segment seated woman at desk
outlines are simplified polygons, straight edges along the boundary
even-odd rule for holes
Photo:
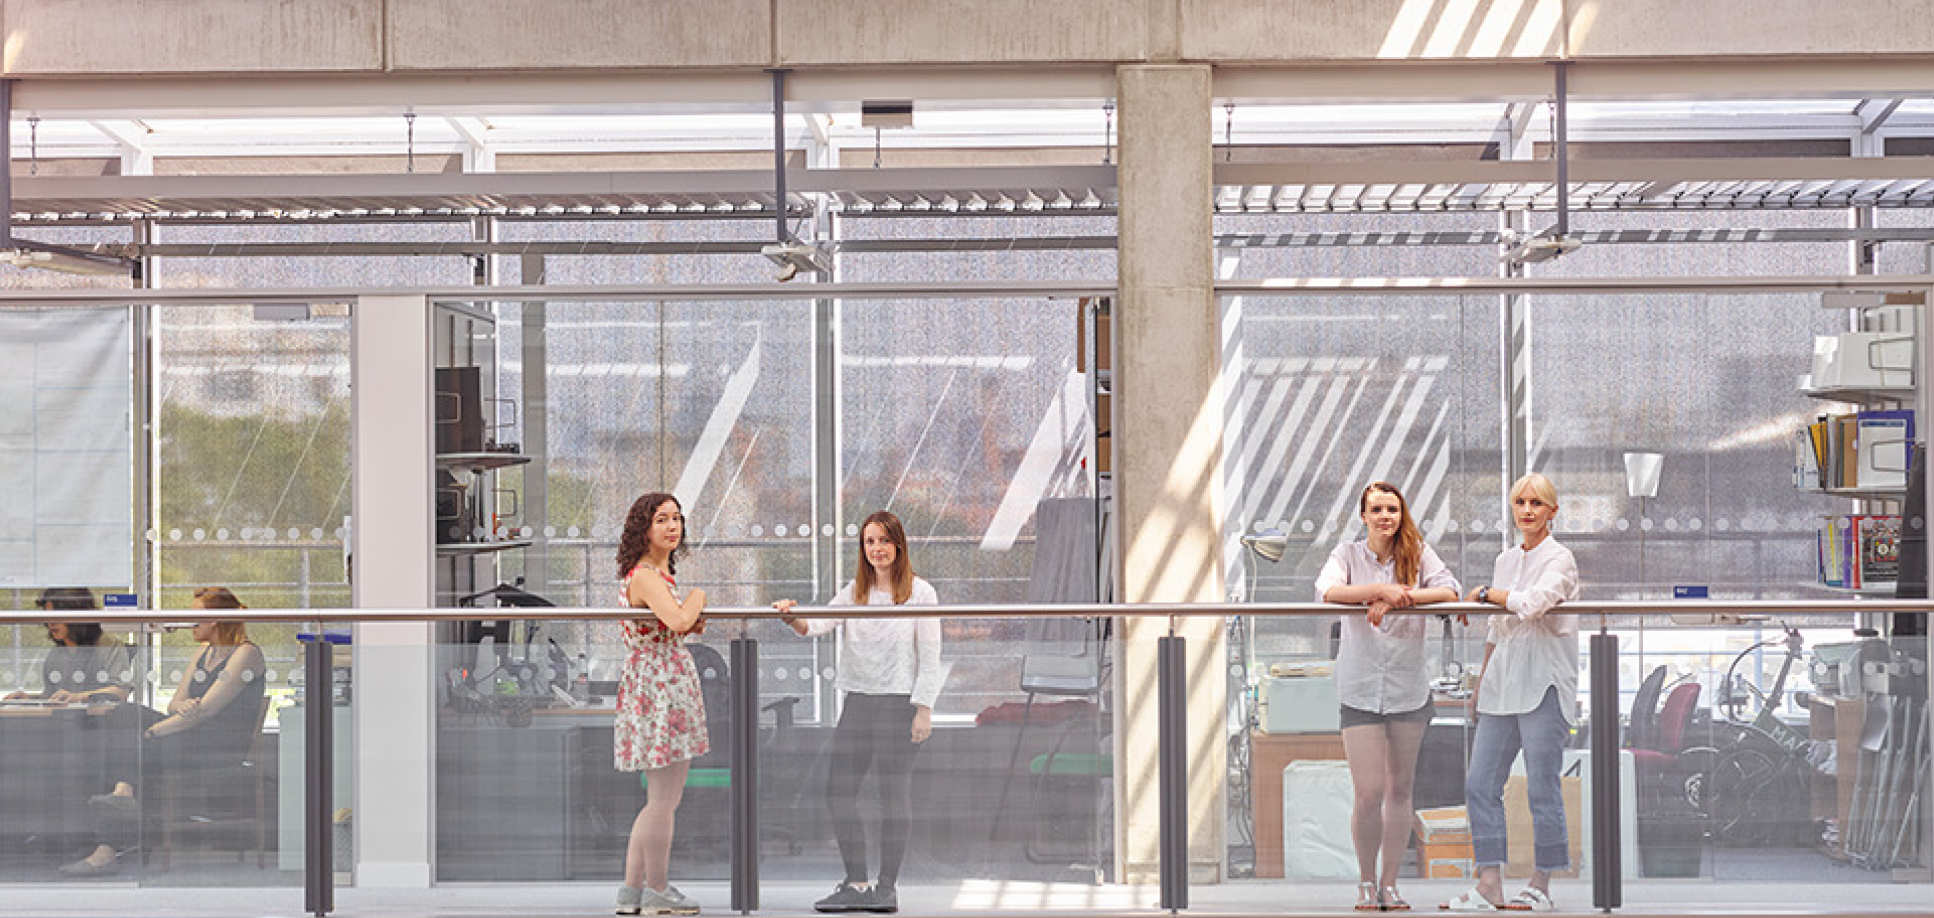
[[[88,802],[109,815],[96,837],[103,839],[86,857],[60,868],[68,875],[93,875],[116,870],[120,853],[132,845],[112,843],[126,840],[127,817],[140,812],[135,787],[160,775],[191,774],[240,763],[260,726],[265,685],[263,653],[248,639],[244,623],[237,621],[202,621],[193,625],[193,637],[204,645],[184,674],[165,715],[141,731],[141,742],[124,750],[131,758],[111,764],[112,791],[92,797]],[[192,608],[198,610],[238,610],[246,607],[225,587],[197,589]]]
[[[1366,538],[1337,545],[1314,583],[1318,601],[1368,606],[1364,614],[1344,615],[1334,675],[1341,707],[1340,726],[1354,791],[1352,833],[1359,869],[1356,911],[1410,909],[1395,885],[1414,819],[1411,804],[1417,758],[1433,711],[1424,657],[1425,619],[1418,615],[1387,616],[1392,609],[1457,600],[1459,585],[1445,564],[1424,541],[1397,487],[1379,480],[1360,493],[1359,510]]]
[[[816,912],[897,912],[897,877],[911,832],[911,769],[919,745],[932,735],[932,710],[946,675],[940,656],[941,628],[939,619],[799,618],[791,616],[794,600],[775,602],[783,620],[802,636],[840,632],[838,687],[845,696],[833,738],[827,795],[846,876],[832,894],[815,902]],[[863,526],[855,577],[832,598],[830,606],[938,605],[939,599],[932,585],[913,574],[903,524],[892,512],[880,511],[868,516]],[[867,770],[874,771],[882,809],[880,873],[876,884],[868,884],[866,841],[857,796]]]
[[[34,699],[56,702],[91,703],[124,701],[130,696],[133,676],[128,647],[117,641],[103,642],[103,628],[97,623],[71,622],[48,622],[46,626],[48,637],[54,646],[43,659],[41,668],[43,689],[38,693],[18,691],[5,696],[6,701]],[[41,610],[89,610],[97,608],[91,591],[84,588],[54,588],[42,592],[35,600],[34,605]]]

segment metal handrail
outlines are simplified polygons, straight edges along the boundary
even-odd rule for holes
[[[135,624],[192,620],[206,621],[324,623],[472,621],[482,619],[575,620],[636,620],[642,610],[604,606],[596,607],[356,608],[202,610],[164,609],[0,610],[0,625],[82,621],[109,624]],[[915,618],[1136,617],[1317,617],[1347,614],[1364,607],[1322,603],[1142,603],[1054,603],[971,604],[874,607],[797,606],[793,614],[801,617],[901,619]],[[1934,613],[1934,600],[1925,599],[1823,600],[1570,601],[1553,609],[1556,614],[1637,617],[1722,614],[1766,618],[1793,615]],[[1494,605],[1458,602],[1390,610],[1399,615],[1490,615],[1510,613]],[[720,620],[776,619],[778,613],[770,606],[707,608],[705,618]]]
[[[554,302],[563,300],[634,301],[951,298],[1066,298],[1117,295],[1116,283],[1091,280],[1046,281],[848,282],[795,286],[772,282],[723,284],[431,286],[382,288],[356,287],[269,288],[35,289],[0,290],[0,309],[143,305],[226,306],[268,302],[350,302],[362,297],[424,297],[432,301]],[[1798,293],[1840,290],[1871,292],[1924,290],[1934,285],[1934,274],[1884,275],[1519,278],[1473,277],[1242,278],[1217,281],[1214,290],[1217,296],[1468,295],[1532,294],[1611,295],[1651,292]]]

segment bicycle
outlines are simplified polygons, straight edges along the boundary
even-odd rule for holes
[[[1713,841],[1742,847],[1805,842],[1810,821],[1804,818],[1809,778],[1815,768],[1808,756],[1813,741],[1775,716],[1795,662],[1802,659],[1803,640],[1798,631],[1781,623],[1782,637],[1755,642],[1732,659],[1716,702],[1732,735],[1722,744],[1686,748],[1680,755],[1681,790],[1689,806],[1706,817]],[[1784,645],[1785,655],[1770,692],[1737,675],[1740,664],[1759,651]],[[1741,713],[1750,705],[1758,705],[1749,719]],[[1796,800],[1800,802],[1801,819],[1794,818]]]

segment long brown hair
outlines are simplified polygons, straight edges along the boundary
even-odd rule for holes
[[[865,526],[879,524],[896,548],[895,558],[891,568],[892,585],[891,590],[894,604],[903,604],[910,598],[914,579],[909,557],[907,540],[903,525],[895,514],[882,510],[869,515],[860,529],[860,539],[854,589],[854,603],[861,605],[867,604],[869,594],[874,587],[875,571],[866,554],[865,543]]]
[[[664,492],[650,492],[638,498],[630,507],[619,542],[616,556],[619,579],[626,577],[646,553],[649,542],[649,534],[655,513],[665,503],[670,502],[682,512],[682,504],[671,494]],[[682,529],[680,541],[667,558],[667,574],[676,575],[676,561],[686,553],[686,534]]]
[[[1407,586],[1417,586],[1424,543],[1420,532],[1409,511],[1407,501],[1397,487],[1387,482],[1375,481],[1364,488],[1359,499],[1359,515],[1367,511],[1367,500],[1372,492],[1384,492],[1397,497],[1400,510],[1400,522],[1392,544],[1395,575],[1399,584]]]

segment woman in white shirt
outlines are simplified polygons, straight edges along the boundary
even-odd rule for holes
[[[1410,909],[1395,887],[1413,819],[1412,790],[1418,753],[1432,713],[1423,649],[1426,627],[1422,615],[1387,615],[1393,609],[1457,600],[1459,585],[1439,556],[1425,544],[1399,490],[1381,480],[1366,487],[1359,497],[1359,514],[1367,532],[1364,540],[1341,543],[1332,551],[1314,586],[1318,601],[1368,606],[1363,615],[1344,615],[1335,675],[1341,709],[1342,736],[1354,788],[1352,831],[1360,872],[1357,911]]]
[[[1491,583],[1471,590],[1468,601],[1501,606],[1507,613],[1490,616],[1481,678],[1473,698],[1478,717],[1467,775],[1466,791],[1478,884],[1446,906],[1454,910],[1554,910],[1549,891],[1550,873],[1569,867],[1568,834],[1560,780],[1562,752],[1577,717],[1578,639],[1574,617],[1550,612],[1559,604],[1579,596],[1577,564],[1571,552],[1551,537],[1550,523],[1559,506],[1554,485],[1535,472],[1516,481],[1510,491],[1512,516],[1522,539],[1498,555]],[[1533,823],[1534,871],[1526,887],[1507,903],[1502,898],[1501,866],[1506,859],[1507,823],[1501,795],[1512,764],[1521,748],[1525,758],[1527,795]]]
[[[800,636],[839,632],[837,686],[844,694],[841,715],[834,735],[827,794],[846,876],[832,894],[814,903],[819,912],[897,912],[896,882],[911,829],[911,770],[917,746],[932,735],[932,709],[945,677],[940,657],[941,629],[939,619],[813,618],[791,617],[792,599],[774,605]],[[938,605],[937,593],[928,582],[913,575],[903,524],[893,513],[881,511],[868,516],[863,526],[855,577],[830,601],[829,606]],[[882,811],[880,872],[875,883],[868,883],[866,840],[857,800],[860,783],[869,769],[875,773]]]

